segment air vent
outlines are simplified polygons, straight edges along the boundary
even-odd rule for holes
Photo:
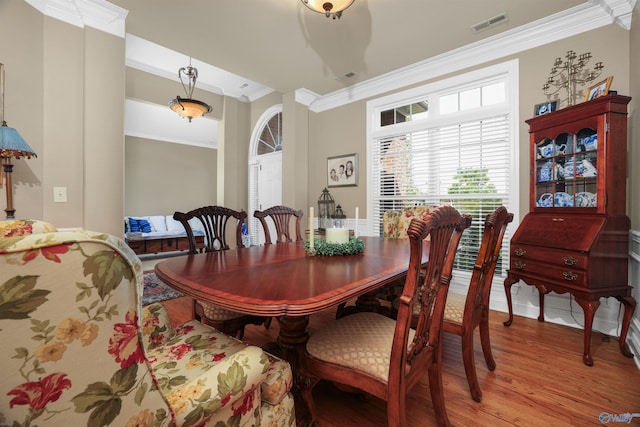
[[[341,81],[342,81],[350,79],[356,76],[356,73],[354,72],[348,72],[344,74],[344,75],[336,77],[336,79],[334,80]]]
[[[501,13],[501,14],[487,20],[479,23],[471,27],[474,33],[477,33],[507,22],[508,18],[506,13]]]

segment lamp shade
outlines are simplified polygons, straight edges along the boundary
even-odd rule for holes
[[[334,19],[341,17],[343,11],[352,5],[355,0],[333,0],[329,1],[325,0],[301,0],[303,4],[312,10],[316,12],[325,14],[327,18],[333,16]]]
[[[14,128],[8,127],[5,121],[3,121],[0,127],[0,157],[7,158],[12,157],[17,158],[24,157],[31,158],[31,156],[37,157],[36,153],[31,148]]]
[[[170,109],[186,119],[187,117],[190,123],[193,118],[197,118],[207,113],[210,113],[212,110],[211,106],[203,102],[197,100],[191,99],[181,98],[179,96],[169,102]]]

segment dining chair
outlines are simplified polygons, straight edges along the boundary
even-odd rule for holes
[[[508,212],[505,207],[500,206],[485,218],[481,245],[473,269],[468,290],[466,294],[450,291],[446,301],[443,331],[461,336],[463,360],[466,375],[472,397],[475,401],[481,402],[482,394],[475,369],[474,348],[474,329],[479,328],[482,349],[487,366],[490,371],[495,370],[496,365],[491,350],[489,331],[489,304],[492,281],[501,250],[503,238],[508,225],[513,219],[513,214]]]
[[[408,228],[410,254],[407,274],[399,305],[397,320],[372,312],[360,312],[337,319],[312,334],[306,344],[302,360],[301,394],[308,407],[312,423],[317,419],[312,392],[319,380],[327,380],[379,397],[387,402],[387,418],[389,427],[406,425],[406,405],[408,392],[419,382],[428,377],[432,403],[438,424],[449,425],[445,404],[442,379],[442,358],[441,339],[444,310],[455,254],[463,232],[470,224],[470,217],[462,215],[452,206],[444,206],[437,209],[425,219],[413,219]],[[419,302],[421,307],[417,329],[411,329],[413,308]],[[429,251],[425,276],[420,275],[424,249]],[[430,236],[430,242],[425,242],[426,236]]]
[[[229,250],[230,246],[227,240],[227,226],[235,224],[235,244],[237,248],[242,248],[241,237],[242,224],[246,224],[247,213],[243,211],[239,212],[222,206],[206,206],[184,213],[175,211],[173,218],[184,226],[189,240],[189,254],[198,254],[192,224],[196,219],[201,224],[205,234],[205,252],[211,252]],[[238,339],[242,339],[244,335],[244,329],[247,324],[261,324],[265,321],[264,317],[250,315],[225,309],[217,305],[193,299],[193,315],[196,320],[213,327],[226,334],[235,335]]]
[[[278,205],[261,211],[257,210],[254,213],[254,217],[260,221],[264,233],[265,241],[265,245],[276,243],[293,242],[291,228],[294,225],[295,242],[303,242],[301,230],[301,221],[303,214],[302,210],[297,210],[286,206]],[[276,234],[276,238],[275,242],[272,241],[267,218],[270,218],[274,226]],[[272,318],[268,317],[264,322],[264,326],[268,329],[271,324]],[[295,224],[291,223],[295,217]]]
[[[260,221],[264,232],[265,240],[266,245],[283,242],[290,242],[294,241],[292,238],[291,223],[292,219],[295,219],[295,242],[302,242],[301,223],[303,212],[286,206],[278,205],[261,211],[257,210],[254,213],[254,217]],[[272,239],[267,220],[267,218],[271,218],[277,235],[275,242]]]

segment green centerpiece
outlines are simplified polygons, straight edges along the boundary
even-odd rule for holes
[[[334,256],[349,255],[357,254],[363,252],[365,248],[364,242],[360,239],[351,237],[347,243],[329,243],[323,239],[314,239],[314,250],[316,255]],[[311,256],[309,240],[305,241],[305,249]]]

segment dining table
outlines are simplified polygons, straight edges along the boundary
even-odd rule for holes
[[[294,365],[299,351],[303,348],[309,336],[307,329],[310,315],[361,297],[358,310],[374,309],[377,302],[372,296],[373,291],[406,275],[409,263],[410,246],[408,239],[397,239],[366,236],[360,236],[365,248],[363,252],[351,255],[328,256],[324,255],[308,255],[304,242],[291,242],[188,255],[166,259],[156,264],[155,269],[157,277],[173,288],[192,298],[217,305],[227,309],[253,315],[277,318],[280,326],[276,342],[281,350],[281,354]],[[428,260],[429,244],[426,240],[423,252],[423,264]]]

